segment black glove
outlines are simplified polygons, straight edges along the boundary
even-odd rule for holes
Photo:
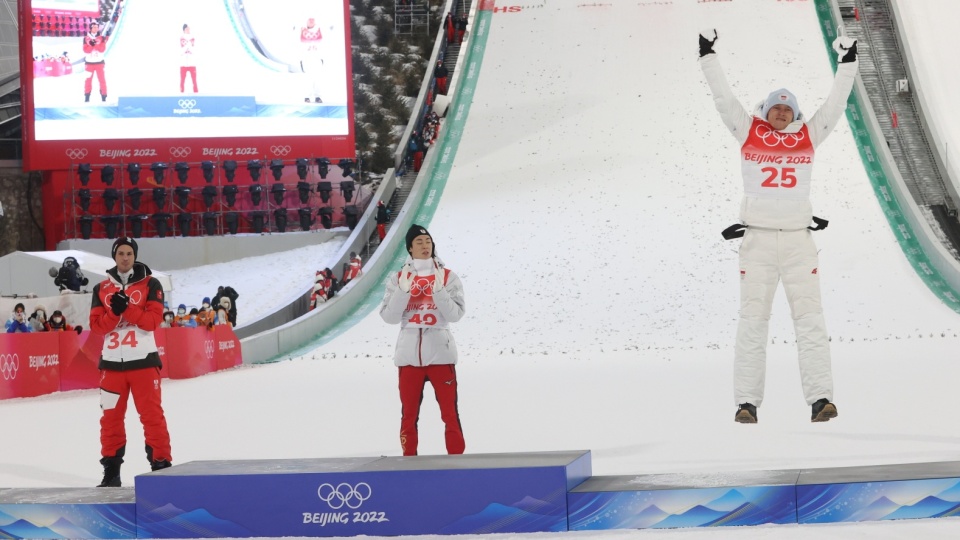
[[[128,305],[129,299],[125,293],[121,291],[119,291],[112,296],[110,301],[111,305],[111,311],[117,316],[119,316],[127,309]]]
[[[87,277],[86,279],[85,276],[81,281],[81,285],[84,286],[88,285],[89,281]]]
[[[715,29],[700,32],[699,39],[699,55],[702,57],[708,54],[714,54],[713,46],[718,37]],[[709,36],[713,39],[708,39]]]
[[[837,38],[837,53],[839,57],[838,61],[842,64],[845,64],[849,62],[857,62],[857,40],[846,37]]]
[[[83,327],[81,326],[76,326],[74,329],[79,336],[83,331]]]
[[[88,44],[91,46],[96,46],[97,43],[95,39],[90,39],[89,41],[88,39]]]

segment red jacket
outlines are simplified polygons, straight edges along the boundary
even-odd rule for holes
[[[91,331],[105,337],[99,369],[121,371],[151,367],[162,367],[154,338],[154,330],[158,328],[163,320],[164,296],[161,284],[157,279],[150,277],[151,271],[145,264],[136,262],[133,268],[133,274],[126,285],[122,285],[116,266],[107,271],[108,278],[94,287],[90,320]],[[122,290],[129,298],[128,308],[119,316],[115,315],[110,308],[112,295]]]

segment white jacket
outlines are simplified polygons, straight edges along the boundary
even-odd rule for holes
[[[749,226],[780,229],[802,229],[811,224],[812,206],[808,197],[758,197],[745,193],[742,200],[740,219]],[[714,98],[715,105],[724,123],[742,146],[747,142],[754,119],[734,96],[721,67],[717,54],[709,54],[700,58],[699,62]],[[825,102],[808,120],[801,118],[809,136],[814,149],[828,136],[845,110],[848,97],[857,75],[858,61],[839,64],[831,91]]]
[[[396,347],[394,362],[396,366],[424,366],[436,364],[456,364],[458,359],[456,345],[448,324],[459,321],[465,313],[465,304],[463,286],[458,276],[436,259],[445,273],[445,286],[434,294],[432,290],[433,272],[418,272],[411,292],[404,292],[399,289],[399,272],[392,274],[387,283],[385,296],[380,309],[381,319],[390,324],[400,324],[401,328]],[[413,259],[408,257],[405,264],[413,264]]]

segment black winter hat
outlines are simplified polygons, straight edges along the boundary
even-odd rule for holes
[[[138,246],[136,242],[133,238],[127,237],[119,237],[113,244],[111,251],[111,257],[115,260],[117,250],[120,246],[127,245],[133,249],[134,257],[135,262],[138,255]]]
[[[426,235],[430,238],[433,244],[431,256],[435,256],[436,245],[433,241],[432,237],[425,227],[415,224],[413,224],[408,230],[405,238],[407,251],[410,253],[412,248],[412,243],[417,236]]]

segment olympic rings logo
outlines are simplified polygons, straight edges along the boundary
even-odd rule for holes
[[[143,297],[142,291],[137,290],[132,290],[128,297],[130,304],[139,305]],[[115,293],[108,293],[105,298],[105,303],[110,306],[111,300]]]
[[[285,156],[289,154],[292,150],[289,145],[275,145],[270,147],[271,152],[276,155]]]
[[[72,160],[76,160],[85,158],[89,152],[84,148],[75,149],[73,148],[68,148],[65,152],[68,158]]]
[[[213,358],[214,354],[214,342],[211,338],[210,340],[205,340],[204,347],[205,353],[208,360]]]
[[[350,509],[358,509],[362,503],[371,497],[372,493],[371,487],[366,482],[361,482],[353,486],[347,483],[341,483],[335,487],[331,484],[327,483],[320,485],[317,492],[320,499],[328,504],[330,508],[336,510],[345,506]]]
[[[172,156],[177,158],[181,158],[189,156],[192,150],[190,147],[171,147],[170,152]]]
[[[5,380],[14,380],[19,369],[19,355],[15,353],[13,354],[6,354],[0,355],[0,372],[2,372],[3,378]]]
[[[185,109],[190,109],[196,106],[196,99],[179,99],[178,102],[179,107]]]
[[[411,286],[411,297],[413,298],[432,295],[432,283],[429,278],[419,277],[414,280]]]
[[[773,147],[781,145],[787,148],[795,148],[799,143],[805,139],[805,135],[803,132],[789,133],[784,133],[776,131],[762,124],[758,124],[755,130],[755,134],[769,147]]]

